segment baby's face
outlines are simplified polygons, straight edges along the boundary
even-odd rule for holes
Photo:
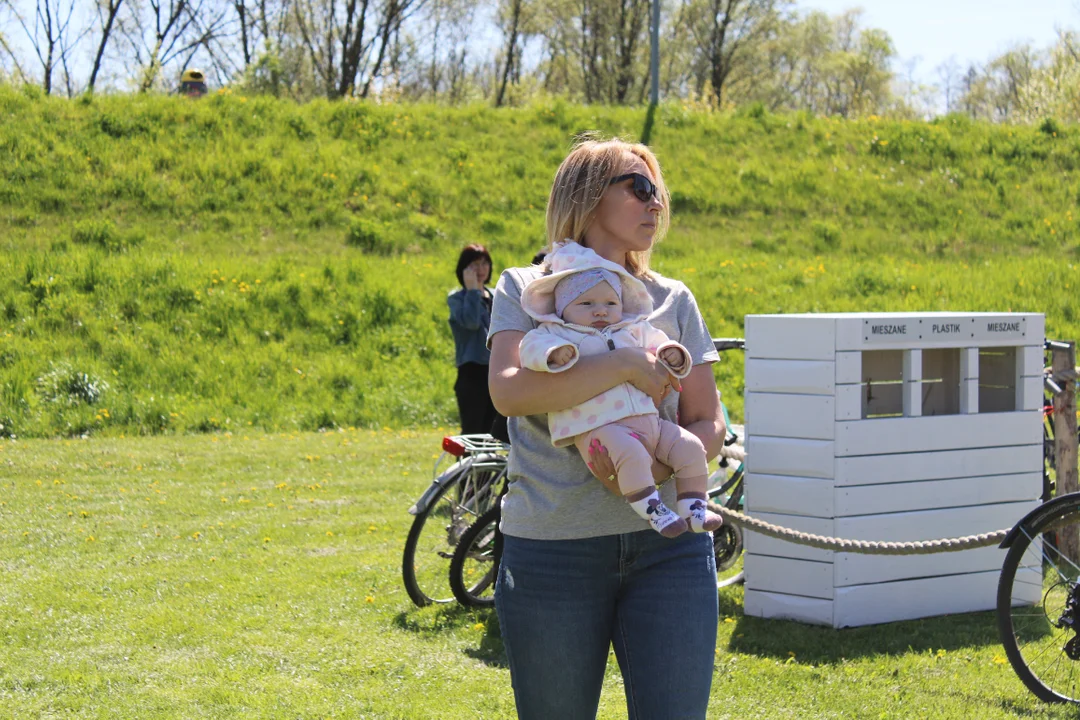
[[[605,281],[601,281],[573,301],[564,309],[563,317],[565,321],[579,325],[600,328],[620,322],[622,318],[623,303],[612,287]]]

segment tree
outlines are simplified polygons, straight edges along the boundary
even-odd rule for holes
[[[185,67],[200,48],[208,48],[226,31],[228,7],[223,4],[215,4],[213,0],[147,0],[146,6],[131,2],[124,6],[128,10],[117,18],[117,30],[125,42],[129,51],[125,56],[128,66],[136,75],[135,83],[139,92],[146,92],[159,83],[163,68],[176,64]]]
[[[72,80],[67,64],[69,55],[85,34],[85,30],[73,39],[70,34],[71,22],[75,8],[75,0],[36,0],[32,23],[19,13],[12,0],[0,0],[10,9],[31,45],[42,67],[42,84],[46,94],[52,94],[54,79],[53,75],[58,65],[62,68],[65,81],[69,94],[73,92]],[[13,58],[9,45],[5,42],[4,47]]]
[[[986,68],[991,82],[991,95],[996,120],[1008,122],[1021,110],[1021,97],[1022,88],[1030,81],[1035,63],[1035,53],[1029,45],[1021,45],[1007,52],[990,62]]]
[[[942,83],[941,88],[945,101],[945,110],[947,114],[953,112],[960,86],[960,67],[954,54],[943,63],[936,68],[936,72]]]
[[[519,39],[522,33],[522,29],[526,22],[524,15],[524,0],[509,0],[508,5],[502,8],[506,17],[500,17],[500,23],[504,28],[504,33],[506,40],[501,72],[501,78],[495,101],[496,108],[502,106],[504,101],[507,86],[513,70],[516,66],[520,75],[522,49],[519,44]]]
[[[28,75],[23,69],[19,61],[18,55],[14,51],[11,44],[4,35],[0,32],[0,60],[6,57],[14,69],[16,75],[22,83],[29,82]],[[5,69],[4,75],[9,74]]]
[[[774,36],[779,26],[781,12],[792,4],[790,0],[684,0],[685,15],[699,51],[704,57],[708,81],[718,106],[724,103],[726,86],[741,69],[754,47]]]
[[[112,32],[117,15],[124,0],[104,0],[97,5],[98,19],[101,29],[101,34],[88,83],[88,89],[90,93],[94,91],[103,56]]]
[[[425,0],[384,0],[380,6],[375,0],[344,0],[343,4],[335,0],[296,0],[293,6],[295,25],[303,46],[322,85],[326,96],[331,98],[357,94],[361,97],[367,97],[389,54],[391,37],[400,30],[403,22],[416,10],[423,6]]]

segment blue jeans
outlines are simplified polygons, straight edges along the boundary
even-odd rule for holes
[[[518,715],[521,720],[590,720],[596,717],[610,644],[614,647],[623,676],[630,720],[652,720],[705,718],[713,672],[718,608],[714,557],[710,534],[686,534],[670,540],[649,529],[633,533],[565,541],[544,541],[505,536],[495,598],[505,649],[508,657]]]

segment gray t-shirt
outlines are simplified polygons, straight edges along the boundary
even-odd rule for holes
[[[623,501],[592,476],[575,446],[557,448],[552,445],[546,414],[509,418],[508,426],[511,443],[509,462],[510,487],[502,503],[501,529],[506,535],[541,540],[565,540],[625,533],[647,529],[648,525]],[[642,279],[653,299],[654,311],[647,317],[650,323],[687,348],[695,365],[716,362],[719,358],[693,295],[683,283],[654,275]],[[527,332],[538,326],[519,304],[522,290],[527,283],[543,273],[535,266],[527,268],[511,268],[503,272],[495,290],[488,342],[498,332],[509,330]],[[660,407],[660,417],[675,422],[679,393],[670,393]],[[661,488],[664,502],[674,508],[675,492],[673,481]]]

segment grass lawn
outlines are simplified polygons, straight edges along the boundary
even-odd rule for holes
[[[399,577],[400,552],[411,519],[405,510],[429,482],[439,432],[345,430],[325,433],[1,441],[0,459],[0,717],[21,718],[512,718],[513,700],[494,613],[410,606]],[[1076,709],[1042,705],[1022,687],[1004,658],[992,614],[981,613],[842,631],[742,617],[742,590],[723,595],[710,718],[1075,718]],[[599,717],[626,717],[618,671],[612,656]]]

